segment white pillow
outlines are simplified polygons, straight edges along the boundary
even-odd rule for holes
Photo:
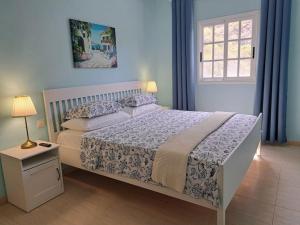
[[[85,132],[103,128],[109,126],[122,122],[128,119],[130,119],[130,115],[124,112],[120,111],[120,112],[110,114],[97,117],[89,119],[87,118],[82,118],[72,119],[65,122],[61,124],[63,126],[62,127],[73,130],[79,131],[83,131]]]
[[[147,104],[149,105],[144,105],[136,107],[124,107],[124,108],[120,110],[123,111],[127,113],[132,117],[134,117],[151,112],[156,111],[154,110],[162,109],[162,107],[156,104]]]

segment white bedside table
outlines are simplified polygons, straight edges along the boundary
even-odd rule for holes
[[[59,147],[57,144],[49,143],[53,145],[50,148],[39,146],[29,149],[21,149],[20,146],[1,151],[0,152],[8,201],[18,207],[28,212],[44,203],[62,193],[64,190],[61,166],[59,155]],[[47,143],[49,142],[37,141],[39,145],[40,142]]]

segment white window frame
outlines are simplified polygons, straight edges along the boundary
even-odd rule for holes
[[[227,84],[236,83],[255,83],[256,79],[256,71],[258,59],[258,55],[259,49],[258,50],[259,42],[259,11],[252,11],[250,12],[222,17],[215,18],[207,20],[198,21],[198,34],[197,38],[198,48],[197,54],[198,74],[198,79],[199,83],[210,84],[218,84],[223,83]],[[227,71],[227,52],[228,36],[227,29],[225,29],[224,34],[224,63],[223,78],[203,78],[202,74],[203,68],[202,69],[201,55],[203,51],[203,28],[206,26],[212,26],[224,23],[225,27],[227,27],[229,23],[238,20],[245,20],[248,19],[253,19],[252,30],[252,47],[254,47],[254,57],[251,62],[251,72],[250,77],[226,77]],[[240,59],[240,55],[238,54],[238,59]],[[240,54],[240,48],[238,50],[239,54]],[[239,36],[241,32],[240,29]],[[239,39],[240,42],[240,36]]]

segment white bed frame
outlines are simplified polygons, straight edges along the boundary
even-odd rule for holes
[[[225,211],[240,184],[256,153],[260,146],[261,128],[261,115],[258,116],[255,124],[248,135],[236,148],[222,164],[218,176],[218,184],[221,189],[221,202],[218,208],[211,205],[211,203],[203,199],[195,199],[185,194],[176,192],[170,189],[152,184],[143,182],[123,176],[111,174],[100,171],[90,171],[98,174],[131,184],[160,193],[179,199],[212,209],[217,211],[217,225],[225,225]],[[69,109],[77,105],[82,103],[100,99],[107,99],[116,100],[129,95],[143,92],[145,83],[138,81],[133,82],[127,82],[111,84],[79,87],[45,90],[43,91],[49,138],[51,142],[56,142],[59,132],[63,130],[60,124],[63,120],[64,113]],[[80,162],[79,155],[76,151],[65,146],[60,146],[60,151],[62,163],[85,170],[88,170],[82,167]]]

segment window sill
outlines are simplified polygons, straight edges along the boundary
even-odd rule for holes
[[[238,80],[234,81],[212,81],[204,80],[200,80],[199,82],[198,80],[198,85],[255,85],[256,83],[256,81],[255,80],[239,81]]]

